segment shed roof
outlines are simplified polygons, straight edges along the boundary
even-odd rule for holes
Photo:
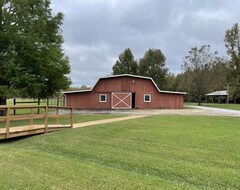
[[[140,78],[144,79],[151,80],[151,81],[159,92],[164,93],[177,94],[181,94],[185,95],[186,93],[187,92],[182,92],[168,91],[164,91],[160,90],[152,78],[150,77],[141,76],[137,75],[126,74],[123,74],[119,75],[113,75],[100,78],[99,79],[95,85],[94,86],[94,87],[88,90],[84,90],[70,91],[66,91],[61,93],[65,94],[78,93],[91,92],[98,83],[99,81],[103,79],[116,78],[125,77]]]
[[[217,91],[210,93],[206,94],[206,96],[227,96],[227,90],[223,90],[221,91]]]

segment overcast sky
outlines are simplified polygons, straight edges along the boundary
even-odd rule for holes
[[[68,0],[62,1],[56,0],[52,0],[52,7],[54,12],[60,12],[64,13],[65,17],[62,27],[65,42],[63,46],[66,53],[69,57],[72,70],[71,72],[72,86],[78,86],[85,85],[92,86],[96,83],[97,79],[111,74],[113,65],[120,54],[127,48],[131,49],[136,59],[143,57],[144,53],[150,48],[156,48],[161,50],[167,58],[166,65],[170,72],[177,74],[181,72],[181,64],[191,47],[210,44],[212,51],[218,51],[220,55],[225,55],[226,50],[223,42],[225,31],[232,27],[233,23],[240,22],[240,0],[137,0]]]

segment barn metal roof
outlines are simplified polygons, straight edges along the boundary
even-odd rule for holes
[[[86,90],[80,90],[68,91],[64,91],[60,93],[64,94],[77,93],[88,92],[92,91],[93,88]]]
[[[120,75],[113,75],[99,78],[95,85],[90,89],[88,90],[81,90],[73,91],[69,91],[61,92],[64,94],[79,93],[89,92],[93,90],[94,88],[98,83],[101,79],[116,78],[120,77],[124,77],[126,76],[128,77],[139,78],[151,80],[154,85],[158,91],[162,93],[177,94],[181,94],[185,95],[186,93],[187,92],[182,92],[168,91],[164,91],[160,90],[152,78],[150,77],[141,76],[137,75],[126,74],[122,74]]]
[[[223,90],[221,91],[217,91],[210,93],[206,94],[206,96],[227,96],[227,90]]]

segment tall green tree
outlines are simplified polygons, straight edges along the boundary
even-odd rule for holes
[[[113,75],[124,74],[130,74],[137,75],[138,73],[138,64],[134,57],[130,48],[127,48],[124,52],[120,54],[118,59],[115,64],[114,64],[112,68],[113,72]]]
[[[6,104],[6,98],[14,96],[37,98],[44,98],[52,96],[62,89],[68,88],[71,82],[67,75],[70,73],[70,68],[69,61],[62,48],[63,39],[60,27],[64,17],[62,13],[53,14],[50,5],[50,0],[1,0],[0,3],[0,104]]]
[[[217,56],[217,52],[212,53],[210,50],[210,45],[204,45],[200,47],[194,47],[189,51],[189,55],[186,56],[183,63],[182,68],[185,73],[186,73],[184,77],[183,78],[186,82],[186,86],[184,87],[190,95],[191,97],[196,96],[198,100],[198,104],[201,105],[202,100],[207,93],[211,90],[215,76],[212,72],[213,71],[213,67],[222,60],[222,59]]]
[[[205,88],[207,93],[214,92],[212,91],[225,90],[227,87],[227,77],[228,65],[226,60],[218,58],[216,58],[216,60],[212,62],[211,66],[208,66],[208,69],[204,71],[207,76],[206,81],[202,81],[206,84]],[[191,69],[188,69],[183,72],[177,75],[173,85],[174,90],[179,91],[183,91],[187,92],[186,99],[187,97],[188,102],[193,101],[199,101],[199,96],[194,86],[193,85],[194,81],[194,77],[197,77],[196,73],[193,72],[197,72]],[[209,83],[207,82],[210,81]]]
[[[164,90],[172,91],[175,91],[176,89],[175,83],[176,79],[176,76],[172,73],[168,72],[165,77],[166,85],[165,83]]]
[[[168,69],[165,66],[166,62],[165,64],[166,59],[164,55],[160,49],[149,49],[144,55],[144,57],[140,59],[139,64],[139,74],[143,76],[151,77],[156,83],[158,87],[162,89],[164,88],[166,84],[166,80],[165,77],[167,73]]]
[[[199,100],[198,99],[195,94],[194,91],[191,86],[192,80],[192,71],[188,70],[185,70],[185,71],[177,75],[174,83],[175,89],[177,91],[187,92],[186,97],[189,104],[192,100],[193,101]]]
[[[211,92],[221,90],[226,90],[227,88],[227,77],[229,69],[228,68],[229,66],[228,61],[222,58],[220,60],[213,65],[211,69],[210,74],[212,76],[211,79],[212,83],[211,81],[210,91],[208,92]]]
[[[235,23],[232,27],[232,28],[227,30],[225,34],[225,39],[224,39],[227,52],[230,57],[229,66],[229,70],[228,81],[230,88],[230,95],[235,101],[237,100],[235,99],[240,97],[240,28],[238,23]]]

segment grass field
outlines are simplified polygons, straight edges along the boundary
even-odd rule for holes
[[[219,108],[227,109],[236,110],[240,110],[240,104],[224,104],[208,103],[202,103],[202,106],[210,107]],[[191,106],[196,106],[199,104],[195,103],[190,103]],[[189,104],[186,103],[185,106],[187,107]]]
[[[156,116],[133,120],[125,121],[83,128],[73,129],[16,140],[4,141],[0,144],[0,182],[2,190],[9,189],[107,189],[210,189],[224,189],[235,190],[240,189],[240,118],[228,117],[173,116]]]

